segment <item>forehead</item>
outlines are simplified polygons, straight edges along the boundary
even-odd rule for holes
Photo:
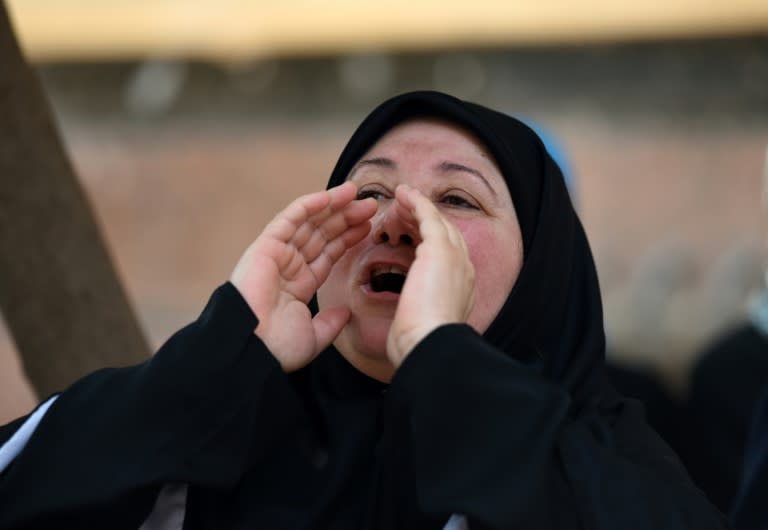
[[[459,125],[443,120],[435,118],[415,118],[399,124],[388,131],[369,149],[368,154],[384,150],[395,150],[395,154],[405,155],[409,152],[417,152],[421,153],[448,150],[454,152],[456,156],[475,157],[495,166],[493,159],[485,145],[473,134]]]

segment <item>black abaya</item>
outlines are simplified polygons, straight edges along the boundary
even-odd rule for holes
[[[168,484],[188,484],[184,529],[442,529],[448,521],[463,521],[470,529],[555,528],[722,528],[723,518],[691,483],[675,456],[646,425],[638,403],[619,397],[603,379],[604,341],[599,289],[590,250],[558,169],[535,134],[520,122],[502,114],[437,93],[421,92],[396,97],[376,109],[361,125],[342,154],[328,186],[339,185],[366,150],[388,129],[413,116],[441,117],[466,127],[488,146],[509,186],[523,234],[525,261],[515,287],[490,329],[482,337],[465,325],[446,325],[430,333],[410,354],[387,386],[355,370],[331,347],[305,368],[287,376],[254,333],[256,319],[231,283],[219,288],[198,320],[171,338],[154,358],[137,367],[97,372],[65,391],[51,407],[24,449],[0,477],[0,528],[56,528],[68,524],[86,528],[137,528],[150,512],[161,488]],[[17,422],[0,430],[0,442],[20,427]]]

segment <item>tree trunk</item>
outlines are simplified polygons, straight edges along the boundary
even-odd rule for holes
[[[66,155],[44,93],[34,72],[26,63],[15,37],[5,4],[0,0],[0,308],[19,351],[26,374],[40,398],[62,389],[83,375],[101,367],[132,364],[146,359],[149,354],[147,343],[114,268],[87,198]]]

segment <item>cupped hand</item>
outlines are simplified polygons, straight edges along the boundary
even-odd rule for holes
[[[433,203],[418,191],[406,185],[399,185],[396,190],[394,206],[407,224],[411,223],[417,228],[420,240],[415,253],[416,257],[409,269],[387,339],[387,354],[396,369],[412,350],[425,336],[438,327],[445,324],[466,322],[474,303],[474,267],[470,259],[464,239],[458,228],[445,218]]]
[[[322,310],[313,318],[307,304],[317,290],[327,278],[332,266],[347,250],[365,237],[370,230],[370,219],[376,211],[377,205],[374,199],[355,200],[357,189],[353,183],[348,182],[332,189],[303,196],[295,200],[274,218],[244,253],[234,270],[230,280],[247,302],[259,321],[255,333],[267,346],[286,372],[302,368],[334,340],[349,319],[349,310],[343,307],[329,308]]]

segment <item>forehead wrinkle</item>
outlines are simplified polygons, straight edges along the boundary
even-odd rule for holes
[[[458,163],[447,161],[443,161],[435,168],[439,171],[445,173],[458,171],[466,173],[480,179],[494,196],[497,196],[497,193],[483,174],[478,170]]]

